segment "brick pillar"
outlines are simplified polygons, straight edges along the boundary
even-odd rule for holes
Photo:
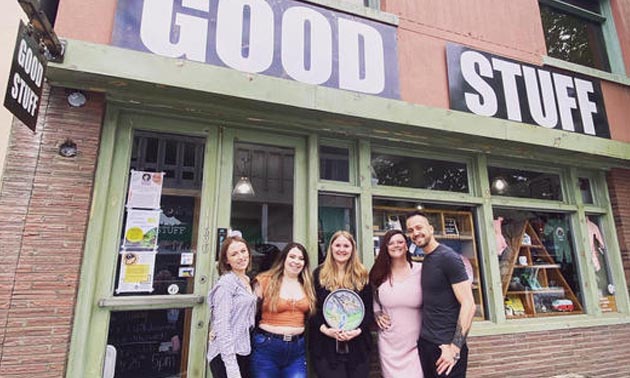
[[[38,125],[35,134],[17,120],[13,124],[0,197],[0,313],[0,377],[63,377],[68,353],[72,321],[89,212],[105,102],[103,95],[90,93],[87,104],[81,108],[72,108],[67,104],[65,88],[47,88],[42,103]],[[78,146],[78,156],[65,159],[58,154],[58,148],[67,138],[72,139]]]
[[[630,284],[630,169],[613,169],[608,173],[607,178],[615,223],[622,258],[626,277],[626,282]]]

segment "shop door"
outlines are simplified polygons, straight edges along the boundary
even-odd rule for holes
[[[225,188],[220,191],[219,205],[221,214],[219,223],[224,225],[228,232],[240,233],[249,243],[253,251],[253,263],[251,276],[270,268],[275,258],[288,242],[292,241],[305,242],[307,197],[306,184],[305,141],[299,138],[235,131],[225,133],[224,141],[226,146],[223,156],[227,159],[231,157],[230,165],[232,174],[230,179],[221,181]]]

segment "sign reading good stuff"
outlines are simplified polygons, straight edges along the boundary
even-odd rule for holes
[[[555,69],[530,65],[478,51],[457,44],[448,44],[447,51],[450,108],[480,115],[527,123],[547,128],[581,133],[610,139],[610,133],[606,115],[600,81]]]
[[[399,98],[396,27],[306,3],[290,0],[119,0],[117,10],[112,42],[116,46],[231,68],[244,72],[257,73],[289,79],[305,83],[342,89],[390,98]]]

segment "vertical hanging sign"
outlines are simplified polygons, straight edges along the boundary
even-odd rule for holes
[[[23,22],[20,22],[12,63],[9,76],[9,81],[5,95],[4,106],[16,117],[32,130],[35,131],[43,87],[45,74],[46,60],[41,51],[38,42],[29,32]]]

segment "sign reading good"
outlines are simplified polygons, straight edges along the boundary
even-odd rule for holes
[[[551,129],[557,129],[608,138],[610,135],[601,88],[599,81],[554,69],[537,67],[473,50],[460,45],[448,44],[447,49],[450,108],[476,114],[532,124]]]
[[[39,44],[32,36],[28,34],[27,29],[23,22],[20,22],[13,59],[9,75],[9,81],[5,95],[4,106],[16,117],[32,130],[35,131],[45,74],[46,60],[40,52]]]
[[[285,78],[305,83],[343,89],[391,98],[399,98],[396,27],[360,18],[313,5],[291,0],[119,0],[112,40],[114,45],[126,48],[232,68],[241,71]]]

